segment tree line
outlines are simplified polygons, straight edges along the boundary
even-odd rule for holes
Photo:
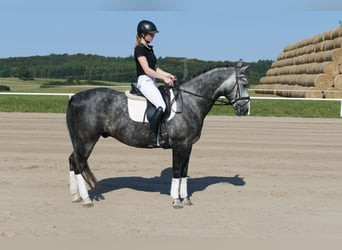
[[[59,55],[55,54],[51,54],[47,56],[13,57],[0,59],[0,77],[17,77],[24,80],[36,78],[43,78],[66,79],[71,78],[79,80],[87,80],[91,81],[96,80],[122,82],[136,82],[136,76],[134,56],[124,57],[107,57],[95,55],[83,54],[73,54],[75,55],[63,54]],[[234,66],[237,62],[225,61],[207,61],[195,59],[190,59],[175,57],[160,57],[157,64],[162,68],[176,75],[178,79],[183,80],[208,69],[220,66]],[[249,81],[253,83],[258,83],[260,78],[266,75],[266,71],[271,67],[272,60],[260,60],[256,62],[246,62],[250,65],[249,72]]]

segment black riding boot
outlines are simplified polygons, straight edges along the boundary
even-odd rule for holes
[[[158,135],[159,127],[161,120],[163,116],[163,111],[161,107],[158,107],[154,113],[150,121],[151,125],[150,123],[149,143],[149,147],[152,147],[159,146],[158,143]]]

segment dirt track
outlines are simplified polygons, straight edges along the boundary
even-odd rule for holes
[[[189,186],[195,206],[177,210],[172,209],[169,194],[170,182],[171,150],[153,150],[132,148],[108,138],[99,140],[90,159],[90,166],[103,186],[99,191],[91,193],[93,198],[103,195],[105,199],[97,201],[92,209],[82,208],[80,204],[71,204],[68,188],[68,155],[72,151],[63,114],[0,113],[0,239],[70,239],[74,237],[93,239],[118,237],[123,238],[154,238],[163,237],[185,239],[205,238],[212,239],[232,238],[237,239],[340,239],[342,234],[342,173],[341,169],[342,141],[342,119],[312,119],[233,117],[207,117],[200,141],[194,146],[189,169]]]

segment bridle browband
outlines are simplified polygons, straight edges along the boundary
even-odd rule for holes
[[[200,95],[183,89],[179,87],[177,89],[181,91],[182,92],[189,94],[196,97],[208,100],[212,102],[216,105],[233,105],[237,102],[243,100],[247,100],[247,101],[243,106],[250,102],[250,97],[241,97],[240,87],[239,80],[239,71],[240,67],[235,67],[235,72],[236,80],[234,85],[233,88],[236,87],[235,96],[233,100],[231,101],[224,99],[226,100],[223,100],[215,99]]]

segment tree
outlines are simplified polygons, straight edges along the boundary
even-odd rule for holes
[[[31,72],[28,70],[26,66],[22,64],[21,67],[20,65],[17,71],[17,74],[19,78],[19,79],[24,80],[33,80],[33,76]]]

